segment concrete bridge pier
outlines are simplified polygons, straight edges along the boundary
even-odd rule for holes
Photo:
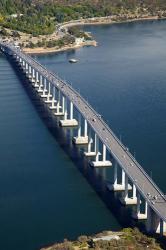
[[[21,57],[18,55],[16,55],[16,61],[19,63],[21,58],[22,61]]]
[[[63,108],[64,114],[64,119],[62,120],[60,120],[60,125],[63,127],[73,127],[78,126],[78,124],[77,120],[73,118],[73,104],[71,100],[70,103],[70,115],[68,119],[67,104],[67,99],[68,98],[64,97],[64,102],[63,106],[64,110]]]
[[[22,60],[22,67],[24,71],[25,66],[25,62],[26,61]]]
[[[19,66],[23,67],[22,66],[22,58],[20,57],[18,57],[18,60]]]
[[[102,144],[103,148],[102,156],[102,160],[100,160],[99,144],[99,139],[97,135],[95,135],[95,142],[96,148],[95,146],[96,151],[95,149],[96,152],[95,161],[90,161],[90,165],[93,167],[111,167],[112,165],[111,161],[106,160],[107,150],[105,144]]]
[[[82,114],[78,113],[78,135],[75,137],[73,137],[73,142],[78,145],[83,145],[88,144],[88,140],[87,129],[87,121],[85,118],[84,123],[84,134],[82,137],[81,124],[82,126],[81,122],[82,118],[81,120],[81,115]]]
[[[129,186],[128,181],[128,177],[129,176],[125,175],[125,190],[121,198],[120,197],[120,202],[124,205],[137,205],[137,200],[136,191],[136,187],[133,183],[132,193],[132,197],[129,197],[128,188]]]
[[[108,190],[116,192],[125,191],[125,179],[126,175],[123,169],[121,167],[121,183],[118,183],[118,164],[115,160],[114,169],[114,180],[113,184],[107,184],[107,186]],[[126,184],[127,189],[126,187],[127,190],[132,190],[132,188],[130,184],[128,184],[128,187]]]
[[[137,220],[146,220],[147,218],[147,203],[145,200],[144,208],[144,212],[141,212],[141,201],[140,194],[138,191],[137,196],[137,202],[136,211],[133,211],[132,215],[132,219],[133,218]]]
[[[22,62],[22,58],[18,56],[18,60],[20,64]]]
[[[55,86],[53,86],[52,95],[52,96],[50,104],[51,104],[49,108],[52,110],[56,110],[57,108],[55,104],[57,103],[56,98],[56,90]],[[49,103],[48,101],[47,103]]]
[[[23,72],[25,72],[25,61],[22,59],[20,63],[20,67]]]
[[[20,61],[19,60],[19,56],[16,54],[14,54],[13,57],[16,62]]]
[[[163,236],[165,232],[166,234],[166,222],[165,222],[160,218],[159,217],[152,208],[148,204],[147,213],[147,221],[146,226],[147,232],[152,233],[159,233],[161,237],[162,236]]]
[[[24,73],[25,74],[26,74],[28,69],[28,66],[26,62],[27,61],[23,61],[23,65],[22,69]]]
[[[43,91],[43,77],[44,76],[40,75],[39,88],[37,90],[38,93],[42,93]]]
[[[32,67],[29,63],[28,66],[28,67],[25,73],[26,73],[26,77],[29,79],[32,79]]]
[[[16,63],[18,64],[19,68],[22,68],[22,58],[18,56],[16,56]]]
[[[25,60],[23,60],[23,71],[26,72],[27,68],[27,64]]]
[[[87,151],[84,152],[84,155],[87,157],[92,157],[96,156],[96,151],[92,151],[91,148],[92,148],[93,140],[91,134],[91,128],[89,128],[88,141],[88,146]]]
[[[54,112],[54,115],[57,116],[64,116],[64,112],[62,107],[61,104],[61,94],[60,90],[57,89],[57,101],[56,112]]]
[[[26,75],[26,77],[29,73],[29,66],[27,62],[25,62],[24,72]]]
[[[49,104],[52,103],[52,102],[51,98],[53,97],[51,93],[51,85],[50,80],[47,85],[47,91],[48,93],[46,98],[45,103]]]
[[[29,78],[30,81],[33,87],[34,87],[33,84],[34,86],[36,76],[35,75],[35,70],[31,65],[31,76]]]
[[[32,77],[30,78],[32,85],[32,87],[35,82],[35,70],[36,69],[32,68]]]
[[[29,65],[28,70],[28,78],[31,79],[32,79],[32,67],[33,66]]]
[[[38,71],[36,71],[35,78],[35,84],[33,85],[35,88],[39,88],[39,75]]]
[[[47,88],[47,81],[45,77],[44,80],[44,85],[43,90],[41,96],[43,98],[47,98],[47,94],[48,96],[47,91],[48,93]]]
[[[116,191],[118,183],[118,165],[117,161],[115,161],[114,166],[114,173],[113,180],[113,184],[108,183],[107,186],[108,190],[112,191]]]

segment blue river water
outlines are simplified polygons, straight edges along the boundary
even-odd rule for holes
[[[128,226],[127,220],[118,218],[126,214],[126,219],[130,212],[126,209],[122,209],[116,200],[104,190],[101,176],[107,180],[111,179],[113,172],[109,170],[99,172],[88,169],[87,163],[79,159],[80,151],[72,147],[69,137],[70,131],[63,131],[56,126],[56,121],[54,122],[41,103],[26,85],[29,84],[14,69],[4,56],[0,54],[0,225],[0,250],[37,250],[41,247],[66,238],[72,239],[82,234],[90,234],[109,229],[117,230],[124,226]],[[104,118],[116,134],[135,156],[163,191],[166,192],[165,176],[166,172],[165,168],[166,156],[165,151],[166,143],[166,21],[150,21],[98,26],[88,26],[83,29],[92,32],[98,43],[98,47],[87,47],[55,54],[33,56],[44,65],[72,84]],[[73,57],[79,60],[77,64],[71,64],[67,61]]]

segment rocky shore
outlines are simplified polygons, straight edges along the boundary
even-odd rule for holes
[[[23,50],[25,53],[32,54],[42,54],[53,53],[65,51],[75,49],[86,46],[97,46],[97,42],[94,40],[90,40],[88,41],[84,41],[79,44],[71,44],[66,46],[60,47],[62,48],[57,47],[49,48],[42,47],[32,48],[23,48]]]
[[[114,249],[142,249],[159,250],[163,249],[161,245],[157,243],[155,239],[147,236],[142,233],[136,228],[132,229],[130,228],[126,228],[119,232],[106,231],[95,235],[94,236],[90,236],[82,235],[84,236],[79,236],[77,240],[73,241],[68,241],[70,240],[65,239],[63,243],[55,243],[54,245],[43,248],[40,250],[80,250],[78,249],[96,250],[101,249],[99,250]]]

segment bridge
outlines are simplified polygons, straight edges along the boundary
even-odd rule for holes
[[[40,97],[54,115],[60,117],[60,125],[63,127],[75,127],[77,130],[77,136],[73,137],[73,142],[77,145],[87,145],[86,150],[84,150],[84,155],[89,158],[90,167],[99,168],[113,167],[114,169],[113,183],[108,183],[107,187],[110,192],[122,192],[120,199],[121,203],[126,206],[131,205],[136,207],[135,211],[132,215],[133,218],[139,220],[145,220],[147,231],[152,233],[156,232],[162,235],[166,232],[166,197],[163,193],[131,154],[127,148],[123,145],[102,118],[72,86],[60,79],[57,75],[52,73],[39,63],[16,47],[12,44],[8,43],[0,42],[0,50],[11,60],[15,63],[26,76],[28,78],[31,85],[37,92]],[[118,167],[121,174],[119,182],[118,175]],[[142,212],[141,206],[141,202],[144,207]],[[112,163],[110,160],[110,154],[112,157]]]

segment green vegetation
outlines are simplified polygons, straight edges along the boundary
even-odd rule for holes
[[[77,240],[72,242],[65,239],[63,243],[54,244],[52,247],[46,248],[41,249],[44,250],[62,250],[60,249],[67,250],[77,250],[82,249],[97,250],[115,250],[113,249],[122,250],[132,249],[135,250],[142,250],[146,249],[155,250],[160,250],[162,249],[159,245],[154,238],[149,237],[143,234],[136,228],[132,229],[131,228],[127,228],[118,233],[108,232],[107,231],[94,236],[94,237],[83,236],[79,236]],[[92,239],[96,238],[100,238],[103,236],[115,236],[115,235],[119,237],[119,239],[103,240],[98,240],[96,241]]]
[[[124,0],[83,0],[78,1],[68,0],[39,0],[41,1],[33,0],[0,0],[0,25],[4,27],[25,32],[36,36],[40,34],[44,35],[47,34],[51,34],[55,29],[55,24],[76,19],[94,17],[98,17],[123,13],[148,13],[152,15],[157,14],[162,15],[157,11],[166,10],[166,4],[165,0]]]
[[[66,34],[63,38],[56,40],[51,40],[47,41],[46,39],[42,39],[40,42],[40,40],[36,43],[34,43],[30,41],[26,46],[28,48],[35,48],[39,47],[50,48],[56,47],[60,48],[66,45],[73,44],[75,42],[75,38],[71,36],[67,35]],[[20,47],[25,47],[23,46],[22,46]]]
[[[86,33],[81,30],[76,26],[73,26],[68,28],[68,33],[72,36],[79,38],[84,38],[86,40],[91,40],[91,37],[86,34],[88,33]]]
[[[51,33],[55,30],[55,23],[48,17],[42,16],[39,14],[30,14],[32,15],[27,15],[19,16],[16,18],[5,16],[3,22],[1,22],[1,25],[6,28],[9,28],[13,30],[18,30],[23,32],[30,33],[35,36],[39,35],[40,34],[45,35]]]

